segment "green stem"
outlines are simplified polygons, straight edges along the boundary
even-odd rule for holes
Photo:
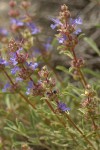
[[[77,130],[83,137],[85,140],[86,142],[87,140],[87,143],[94,149],[92,150],[96,150],[94,146],[87,138],[84,134],[76,125],[71,119],[66,112],[66,116],[68,120]]]
[[[36,39],[36,40],[38,44],[40,51],[40,52],[42,56],[43,60],[47,65],[53,72],[56,77],[56,78],[60,83],[63,87],[63,85],[62,80],[58,74],[57,74],[55,70],[51,65],[46,59],[45,54],[45,50],[38,38],[37,36]]]
[[[93,147],[94,150],[96,150],[91,142],[87,139],[83,133],[76,125],[70,118],[66,113],[66,116],[68,120],[78,131],[84,138],[89,144],[89,145]],[[46,98],[46,102],[49,107],[52,111],[54,114],[55,112],[55,110],[54,109],[48,100]],[[64,121],[56,114],[55,114],[58,119],[62,125],[66,128],[66,125]],[[71,138],[75,141],[76,143],[75,139]]]
[[[28,97],[26,97],[20,92],[17,93],[28,103],[28,104],[32,106],[33,109],[37,109],[36,108],[34,105],[34,104],[31,103],[27,98]],[[9,80],[14,87],[14,83],[11,78],[5,70],[3,70],[6,76]]]
[[[52,111],[56,116],[60,122],[61,122],[64,127],[66,127],[66,125],[64,121],[56,114],[55,114],[55,110],[54,109],[48,100],[46,98],[46,102],[49,107]]]
[[[79,72],[82,84],[83,85],[84,83],[84,89],[87,85],[87,83],[83,74],[80,68],[77,67],[78,71]],[[72,52],[74,57],[74,59],[77,63],[77,57],[75,53],[74,48],[72,48]]]

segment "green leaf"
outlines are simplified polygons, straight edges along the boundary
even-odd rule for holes
[[[73,56],[71,52],[67,50],[67,51],[63,53],[72,59],[73,59]]]
[[[57,38],[54,38],[51,44],[53,47],[57,45],[58,41],[57,42]]]
[[[20,123],[19,121],[18,127],[19,131],[22,131],[20,132],[25,133],[26,131],[24,126],[21,121]]]
[[[86,113],[86,109],[79,108],[81,109],[78,109],[81,113],[85,115]]]
[[[60,70],[68,74],[71,74],[67,68],[63,66],[57,66],[56,69]]]
[[[69,69],[69,73],[71,73],[74,69],[75,68],[71,67]]]
[[[83,72],[86,73],[90,74],[98,78],[100,78],[100,72],[95,71],[97,72],[95,72],[87,68],[85,68],[84,67]]]
[[[63,45],[61,45],[57,47],[57,50],[61,50],[65,49],[65,46]]]
[[[100,28],[100,24],[97,24],[96,27],[99,28]]]
[[[64,95],[68,95],[74,98],[76,98],[78,97],[73,94],[69,92],[65,91],[61,93]]]
[[[89,47],[92,47],[95,52],[100,56],[100,51],[96,44],[91,38],[85,37],[84,40],[85,41],[91,46]]]
[[[79,39],[83,38],[85,35],[84,33],[83,33],[79,35],[78,38]]]
[[[43,97],[39,100],[47,100],[49,98],[45,97]]]

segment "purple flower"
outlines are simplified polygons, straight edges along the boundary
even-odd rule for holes
[[[50,44],[51,40],[51,38],[48,38],[46,43],[42,45],[45,47],[45,50],[49,51],[47,50],[52,49],[52,45]]]
[[[82,24],[82,19],[80,17],[75,19],[70,18],[69,23],[72,25],[77,25]]]
[[[13,74],[17,74],[15,73],[21,69],[17,66],[15,66],[15,67],[11,69],[11,73]]]
[[[61,36],[63,37],[58,38],[59,43],[62,43],[60,44],[65,43],[63,42],[67,40],[67,36],[65,35]]]
[[[30,22],[31,23],[27,23],[27,25],[31,31],[32,36],[33,35],[39,33],[40,31],[36,26],[34,23]]]
[[[59,109],[63,112],[68,111],[71,109],[67,107],[65,103],[61,102],[59,102],[57,106],[58,108]]]
[[[10,58],[10,62],[15,66],[18,62],[16,60],[17,58],[16,53],[12,53],[12,57]]]
[[[56,19],[52,18],[50,19],[55,23],[50,25],[52,26],[49,26],[53,29],[55,29],[57,26],[62,25],[63,25],[59,19],[55,18]]]
[[[80,29],[78,29],[73,33],[77,35],[83,31],[79,28]]]
[[[39,54],[40,52],[41,51],[37,48],[34,48],[33,57],[35,54]],[[35,52],[35,53],[34,54],[34,52]]]
[[[7,66],[8,64],[9,63],[5,60],[1,58],[0,59],[0,65],[4,65]]]
[[[34,85],[32,81],[29,81],[28,84],[26,94],[29,95],[31,91],[31,89],[32,89]]]
[[[17,19],[11,19],[11,24],[14,25],[18,26],[19,27],[23,27],[24,25],[25,24],[21,21]]]
[[[22,48],[21,46],[16,52],[18,53],[24,49]]]
[[[7,82],[4,86],[4,89],[3,87],[2,92],[6,92],[8,88],[9,89],[10,88],[10,84],[8,83]]]
[[[26,66],[33,70],[34,70],[38,67],[38,63],[34,63],[30,62],[31,63],[26,63]]]
[[[74,20],[75,22],[75,24],[82,24],[82,19],[80,17]]]
[[[34,70],[38,67],[38,63],[35,63],[31,65],[32,70]]]
[[[0,28],[0,35],[3,36],[7,36],[8,35],[8,31],[6,29],[2,28]]]
[[[21,82],[23,81],[23,79],[19,77],[17,77],[16,80],[17,83],[18,81]]]

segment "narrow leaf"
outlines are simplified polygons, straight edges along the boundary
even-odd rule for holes
[[[85,37],[84,40],[85,41],[91,46],[89,47],[92,47],[95,52],[100,56],[100,51],[96,44],[91,38]]]

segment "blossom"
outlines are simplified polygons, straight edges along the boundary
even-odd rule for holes
[[[7,82],[4,86],[4,89],[3,87],[2,92],[6,92],[8,88],[9,89],[10,88],[10,84],[8,83]]]
[[[79,28],[80,29],[78,29],[73,33],[77,35],[83,31]]]
[[[31,68],[34,70],[38,67],[38,63],[33,63],[35,64],[31,64]]]
[[[55,23],[50,25],[52,26],[49,26],[53,29],[55,29],[57,26],[62,25],[63,25],[59,19],[55,18],[56,19],[52,18],[51,20]]]
[[[17,50],[17,54],[18,53],[23,50],[23,47],[21,47]]]
[[[72,25],[78,25],[82,24],[82,19],[80,17],[75,19],[70,18],[69,23]]]
[[[17,74],[15,73],[21,69],[17,66],[15,66],[15,67],[11,69],[11,73],[13,74]]]
[[[0,36],[7,36],[8,35],[8,31],[6,29],[2,28],[0,28]]]
[[[33,62],[27,63],[26,61],[26,66],[33,70],[34,70],[38,67],[38,63],[31,63]]]
[[[19,82],[17,81],[22,82],[23,80],[23,79],[19,77],[16,77],[16,82]]]
[[[13,19],[15,18],[11,19],[11,23],[12,25],[16,25],[18,27],[23,27],[24,25],[25,24],[21,21],[17,19]]]
[[[0,65],[8,66],[8,62],[5,60],[1,58],[0,59]]]
[[[48,38],[46,43],[45,43],[42,45],[46,48],[44,49],[48,51],[50,49],[52,49],[52,45],[50,44],[51,40],[51,38]]]
[[[33,86],[34,86],[33,81],[29,81],[28,84],[26,94],[29,95]]]
[[[39,33],[40,31],[36,26],[34,23],[31,22],[26,24],[27,26],[27,28],[28,26],[30,30],[32,35]]]
[[[11,56],[10,61],[14,66],[18,63],[16,59],[17,59],[16,53],[12,53],[12,58]]]
[[[82,19],[79,17],[74,20],[75,24],[82,24]]]
[[[64,102],[59,102],[57,105],[58,109],[59,109],[63,112],[68,111],[71,109],[69,108],[68,108]]]
[[[65,40],[66,42],[67,37],[68,36],[64,35],[63,36],[58,38],[59,43],[62,43],[60,44],[64,43]]]

